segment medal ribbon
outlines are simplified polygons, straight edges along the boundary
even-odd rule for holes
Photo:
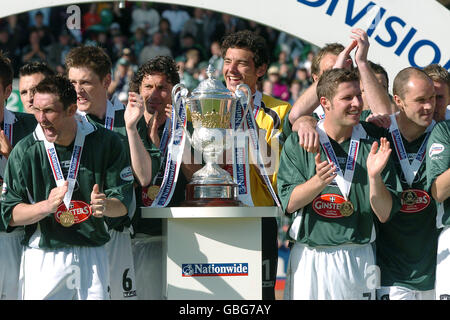
[[[161,161],[158,173],[155,176],[153,180],[153,185],[156,185],[158,180],[159,180],[159,182],[162,177],[164,172],[164,168],[166,160],[167,152],[167,148],[169,144],[170,133],[171,123],[171,118],[167,118],[165,122],[165,124],[161,138],[159,148],[161,157]]]
[[[105,119],[105,128],[109,130],[113,131],[114,125],[115,116],[115,112],[124,108],[123,104],[116,97],[113,102],[112,104],[112,102],[108,100],[107,103]]]
[[[250,136],[250,141],[254,150],[255,150],[257,157],[257,163],[262,177],[274,201],[279,208],[281,208],[281,205],[271,183],[263,164],[262,157],[260,151],[258,138],[257,133],[257,127],[256,122],[254,117],[251,113],[247,113],[245,123],[247,126],[248,130],[247,130]],[[261,106],[262,95],[259,91],[255,94],[254,105],[257,106]],[[242,107],[245,111],[246,104],[244,103]],[[248,185],[250,184],[250,180],[248,179]],[[249,170],[249,166],[247,166],[247,170]],[[236,108],[240,107],[240,102],[238,107]],[[248,159],[248,154],[246,156]],[[247,189],[250,190],[250,188]]]
[[[68,189],[63,201],[68,211],[74,189],[79,168],[83,148],[86,135],[93,131],[93,125],[83,121],[83,123],[77,122],[77,131],[75,139],[74,147],[72,152],[69,170],[67,177],[67,181],[69,182]],[[50,163],[55,181],[58,187],[63,185],[65,181],[55,147],[53,143],[47,141],[43,132],[42,127],[38,125],[35,131],[38,138],[44,141],[44,143],[48,159]]]
[[[4,132],[10,143],[12,146],[13,140],[13,124],[15,120],[15,116],[12,112],[5,108],[4,109],[4,123],[3,128]],[[7,158],[3,156],[0,156],[0,175],[3,176],[7,161]]]
[[[322,106],[322,105],[318,104],[320,105],[312,112],[314,113],[318,116],[319,120],[321,120],[325,118],[325,115],[324,110]]]
[[[422,143],[411,164],[408,158],[408,155],[404,146],[403,142],[396,118],[394,114],[390,114],[391,124],[389,129],[399,161],[407,183],[411,187],[415,177],[420,167],[424,160],[427,142],[432,129],[435,124],[435,120],[427,127],[426,132],[427,134]]]
[[[181,164],[185,141],[185,136],[184,129],[178,121],[175,115],[177,111],[183,125],[186,129],[186,109],[182,101],[181,92],[178,92],[175,97],[175,104],[172,108],[172,115],[171,119],[172,123],[171,125],[173,129],[167,149],[167,154],[163,179],[160,189],[154,201],[152,202],[151,207],[166,207],[172,198],[179,172]]]
[[[347,202],[356,166],[357,155],[358,155],[360,144],[360,139],[366,136],[366,133],[361,124],[353,127],[351,139],[348,151],[348,155],[345,168],[345,172],[344,175],[341,169],[335,153],[328,136],[324,129],[324,120],[320,120],[317,125],[317,130],[319,134],[320,142],[329,162],[333,162],[336,168],[337,176],[334,178],[344,198]]]
[[[243,128],[237,132],[236,130],[242,121],[245,105],[245,103],[243,108],[239,99],[236,104],[235,114],[232,117],[232,128],[234,132],[240,135],[240,138],[237,134],[233,139],[232,157],[233,159],[233,177],[238,186],[238,199],[248,206],[254,206],[251,195],[248,158],[246,150],[248,150],[248,140],[242,129],[245,129],[245,122]]]

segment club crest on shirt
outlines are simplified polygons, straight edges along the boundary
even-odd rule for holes
[[[419,212],[425,209],[430,205],[431,199],[427,192],[422,190],[414,189],[409,189],[402,192],[401,197],[401,203],[402,205],[400,211],[406,213],[414,213]]]
[[[430,148],[429,151],[429,156],[430,158],[438,154],[439,154],[445,150],[445,147],[441,144],[437,143],[433,143]]]
[[[74,217],[74,223],[77,224],[87,220],[92,213],[89,204],[85,203],[86,202],[75,200],[71,200],[70,205],[69,211]],[[57,222],[60,223],[60,215],[64,212],[66,211],[66,207],[64,203],[62,203],[57,209],[54,215]]]
[[[344,217],[340,212],[341,204],[345,202],[345,198],[343,196],[336,194],[322,194],[315,198],[312,203],[312,207],[315,212],[320,215],[327,218],[340,218]]]
[[[133,181],[133,179],[134,179],[132,170],[130,166],[126,166],[120,173],[120,176],[122,180],[127,181]]]

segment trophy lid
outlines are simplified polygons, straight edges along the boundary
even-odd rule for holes
[[[209,64],[206,71],[208,78],[202,81],[192,92],[192,97],[190,98],[194,98],[197,96],[201,96],[203,100],[209,96],[213,96],[216,98],[223,96],[223,99],[228,99],[233,98],[232,92],[226,88],[222,82],[216,79],[215,79],[214,75],[215,69],[212,64]]]

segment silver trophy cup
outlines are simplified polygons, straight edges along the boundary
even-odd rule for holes
[[[250,104],[251,92],[248,86],[244,84],[239,85],[234,94],[219,81],[214,78],[214,67],[210,64],[207,69],[208,78],[200,83],[188,97],[188,91],[183,84],[175,85],[172,91],[172,100],[175,104],[175,96],[178,90],[182,89],[180,93],[183,104],[188,109],[186,114],[190,114],[190,118],[193,129],[192,137],[185,129],[186,135],[193,148],[197,151],[202,153],[205,164],[202,169],[196,171],[186,189],[186,200],[183,205],[190,206],[235,206],[242,205],[237,199],[237,185],[229,173],[218,165],[224,151],[227,147],[231,147],[231,142],[235,130],[242,126]],[[246,98],[246,106],[240,123],[233,126],[234,117],[238,100]],[[175,112],[177,119],[181,124],[178,112]],[[246,92],[240,89],[245,88]]]

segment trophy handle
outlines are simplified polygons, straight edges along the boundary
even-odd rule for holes
[[[176,92],[179,90],[186,89],[187,93],[187,89],[183,84],[179,83],[180,84],[175,85],[172,90],[172,104],[175,109],[175,114],[176,119],[179,124],[183,129],[191,145],[192,145],[192,138],[183,123],[179,115],[179,110],[176,109],[177,108],[175,100]],[[187,94],[182,95],[184,93],[180,92],[181,97],[184,107],[185,105],[185,110],[186,116],[187,118],[186,101],[186,96]]]
[[[249,87],[245,84],[240,84],[236,87],[236,91],[235,93],[237,97],[241,100],[242,97],[246,97],[247,99],[246,107],[244,110],[244,111],[241,123],[239,125],[236,129],[237,130],[241,129],[242,125],[243,126],[245,119],[250,107],[251,99],[251,91]],[[245,88],[247,92],[247,94],[242,90],[239,89],[241,88]]]

